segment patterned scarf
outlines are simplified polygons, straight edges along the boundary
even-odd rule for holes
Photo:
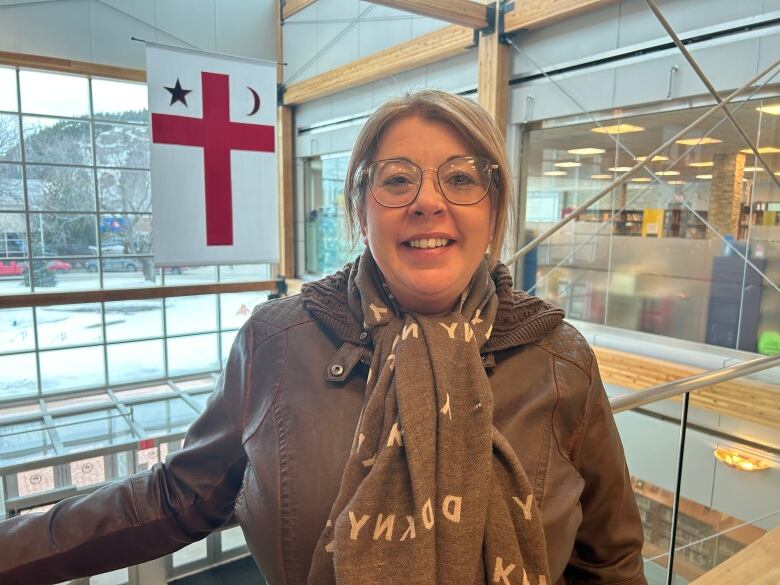
[[[363,406],[339,492],[316,548],[308,580],[308,585],[363,585],[376,583],[406,585],[459,584],[546,585],[549,581],[542,522],[527,477],[510,444],[492,425],[492,392],[481,360],[480,348],[490,336],[498,304],[495,285],[483,260],[454,312],[442,317],[402,313],[388,293],[368,249],[350,268],[347,293],[349,308],[372,336],[374,348]]]

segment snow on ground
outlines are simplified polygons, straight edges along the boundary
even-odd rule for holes
[[[225,360],[236,331],[248,317],[255,305],[265,300],[267,293],[250,292],[222,294],[219,318],[216,294],[165,299],[166,332],[171,337],[164,346],[162,300],[113,302],[105,304],[105,333],[108,352],[104,361],[103,330],[99,303],[37,308],[36,315],[38,327],[41,385],[44,393],[165,377],[164,352],[168,352],[169,376],[216,370]],[[0,399],[37,393],[33,312],[31,308],[0,309]],[[187,269],[182,275],[165,275],[169,283],[202,283],[215,281],[216,275],[214,267]],[[83,290],[92,286],[92,275],[85,273],[58,274],[57,291],[65,281],[70,287]],[[139,276],[132,273],[106,273],[113,287],[137,287]],[[8,286],[8,280],[0,282],[0,295]],[[8,355],[1,354],[26,350],[30,353]],[[218,337],[222,340],[222,356],[219,355]],[[83,344],[97,344],[89,347],[72,348]],[[217,334],[219,324],[223,332]]]

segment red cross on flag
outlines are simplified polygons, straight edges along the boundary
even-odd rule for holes
[[[154,259],[157,266],[278,262],[279,248],[277,162],[275,151],[276,95],[276,65],[271,63],[161,46],[147,43],[147,80],[151,118],[151,164],[153,241]]]

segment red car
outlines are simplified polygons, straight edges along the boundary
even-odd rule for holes
[[[47,270],[54,272],[69,272],[71,269],[71,264],[61,260],[53,260],[47,263]]]
[[[21,276],[26,268],[27,267],[23,264],[18,263],[12,260],[6,264],[5,262],[0,262],[0,276]]]

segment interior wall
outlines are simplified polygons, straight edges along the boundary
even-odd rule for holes
[[[2,0],[0,4],[0,51],[37,55],[139,69],[145,69],[144,43],[130,40],[132,36],[160,43],[253,58],[276,60],[275,0],[199,0],[195,2],[191,0]]]
[[[643,0],[626,0],[535,31],[520,33],[513,38],[522,51],[512,50],[511,73],[514,79],[538,75],[538,66],[545,70],[575,69],[554,75],[554,79],[588,111],[599,111],[681,99],[707,94],[707,90],[675,47],[643,53],[671,41]],[[688,46],[690,51],[715,87],[720,90],[736,89],[775,60],[780,49],[780,24],[769,25],[757,30],[736,32],[744,27],[780,20],[780,0],[746,0],[742,2],[727,0],[708,0],[705,11],[697,0],[666,0],[657,4],[680,38],[717,36]],[[582,109],[545,77],[515,84],[510,90],[509,123],[521,123],[582,114]],[[716,35],[734,29],[733,33],[721,36]],[[606,61],[621,55],[620,60]]]
[[[358,0],[319,0],[285,20],[283,28],[284,56],[285,63],[284,80],[286,84],[301,81],[409,40],[447,25],[444,21],[423,17],[406,12]]]

